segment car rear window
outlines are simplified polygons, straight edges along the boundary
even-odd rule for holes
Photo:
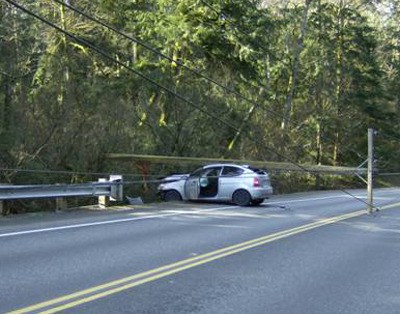
[[[221,175],[224,176],[237,176],[241,175],[244,171],[243,169],[237,167],[229,166],[224,166],[223,170]]]
[[[265,175],[267,174],[266,171],[261,169],[255,168],[248,166],[247,168],[251,170],[257,174],[261,175]]]

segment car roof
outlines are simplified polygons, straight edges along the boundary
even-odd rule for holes
[[[248,168],[248,166],[246,165],[241,165],[230,163],[218,163],[214,164],[210,164],[203,166],[203,168],[218,167],[231,166],[241,168]]]
[[[227,166],[236,167],[242,169],[247,172],[248,171],[254,172],[258,174],[267,174],[266,170],[253,167],[252,167],[249,165],[241,165],[230,163],[217,163],[215,164],[209,164],[202,167],[201,169],[206,169],[214,167],[223,167]]]

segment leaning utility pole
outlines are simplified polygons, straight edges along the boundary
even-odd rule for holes
[[[373,185],[374,163],[374,147],[373,143],[374,131],[371,127],[368,130],[368,159],[367,178],[367,182],[368,204],[368,212],[370,215],[373,211],[374,206],[373,205]]]

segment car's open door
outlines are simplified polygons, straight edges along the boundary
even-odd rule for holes
[[[199,198],[205,199],[208,198],[215,198],[218,196],[219,184],[219,176],[221,171],[221,167],[212,167],[212,168],[205,169],[207,170],[200,176],[199,185],[200,185]]]
[[[185,184],[184,188],[186,197],[190,200],[196,200],[199,198],[200,188],[200,178],[203,171],[203,169],[201,168],[197,170],[190,174],[185,183]]]

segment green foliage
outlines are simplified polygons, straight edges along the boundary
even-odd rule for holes
[[[296,1],[295,5],[262,7],[259,1],[218,0],[121,0],[69,1],[85,13],[112,26],[130,37],[125,37],[51,0],[39,0],[23,4],[30,10],[98,48],[103,55],[36,19],[2,2],[0,8],[0,167],[5,168],[45,169],[87,172],[101,172],[113,170],[103,155],[110,152],[279,160],[289,159],[297,162],[333,165],[358,165],[366,155],[366,129],[371,126],[389,133],[394,137],[400,137],[399,118],[400,97],[399,8],[397,1],[388,2],[389,11],[378,11],[375,6],[333,1]],[[399,166],[396,145],[390,140],[381,152],[386,165]],[[0,180],[21,183],[30,180],[11,171],[2,171]],[[104,54],[118,61],[114,62]]]

